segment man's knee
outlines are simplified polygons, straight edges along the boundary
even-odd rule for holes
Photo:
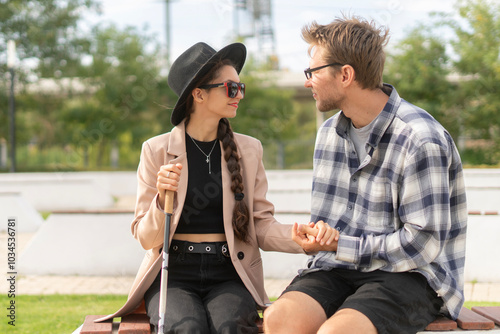
[[[346,308],[338,311],[323,324],[318,331],[317,334],[340,333],[338,334],[345,333],[347,334],[352,333],[356,333],[377,334],[377,330],[374,325],[368,317],[362,313],[356,310]]]
[[[281,302],[279,299],[270,306],[264,310],[263,315],[265,332],[273,330],[276,328],[280,328],[282,319],[284,315],[286,308],[281,308]]]
[[[294,291],[286,293],[265,310],[264,315],[264,328],[266,333],[287,333],[287,330],[292,329],[295,331],[303,333],[315,332],[327,318],[322,307],[311,297],[303,293]]]

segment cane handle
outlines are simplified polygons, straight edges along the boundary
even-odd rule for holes
[[[174,196],[174,192],[172,191],[167,190],[165,194],[165,198],[164,209],[166,213],[171,214],[173,213],[173,206]]]

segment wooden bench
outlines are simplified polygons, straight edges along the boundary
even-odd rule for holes
[[[96,323],[94,320],[104,317],[106,315],[90,315],[86,316],[84,323],[80,331],[80,334],[112,334],[116,333],[123,334],[151,334],[151,330],[148,316],[147,316],[144,303],[135,311],[121,318],[121,322],[110,320],[103,322]]]
[[[445,317],[440,317],[431,323],[426,327],[425,331],[445,331],[461,329],[462,331],[475,330],[488,330],[497,329],[500,334],[500,307],[472,307],[472,310],[463,307],[457,320],[455,321]],[[146,314],[144,305],[133,313],[123,317],[120,322],[114,322],[110,320],[102,323],[95,323],[94,320],[104,316],[101,315],[88,315],[81,329],[80,334],[111,334],[115,333],[122,334],[151,334],[149,319]],[[257,323],[259,329],[259,333],[263,333],[262,318]]]

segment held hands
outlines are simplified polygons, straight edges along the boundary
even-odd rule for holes
[[[157,181],[156,186],[158,190],[158,203],[162,209],[164,209],[165,197],[165,193],[167,190],[176,192],[178,188],[178,185],[180,178],[181,171],[183,167],[182,164],[169,164],[161,166],[161,167],[157,174]]]
[[[339,238],[339,233],[338,231],[322,221],[318,221],[317,223],[300,224],[294,223],[292,230],[292,239],[308,253],[316,253],[320,251],[336,251]]]

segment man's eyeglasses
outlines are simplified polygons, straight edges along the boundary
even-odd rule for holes
[[[243,98],[245,95],[245,89],[246,87],[244,83],[229,82],[225,82],[223,83],[209,84],[200,86],[198,87],[204,89],[222,87],[226,87],[226,93],[229,98],[234,98],[238,95],[238,91],[241,91]]]
[[[337,63],[331,63],[329,64],[313,68],[308,68],[304,70],[305,75],[307,80],[311,79],[312,77],[312,72],[325,68],[331,66],[342,66],[345,64]]]

